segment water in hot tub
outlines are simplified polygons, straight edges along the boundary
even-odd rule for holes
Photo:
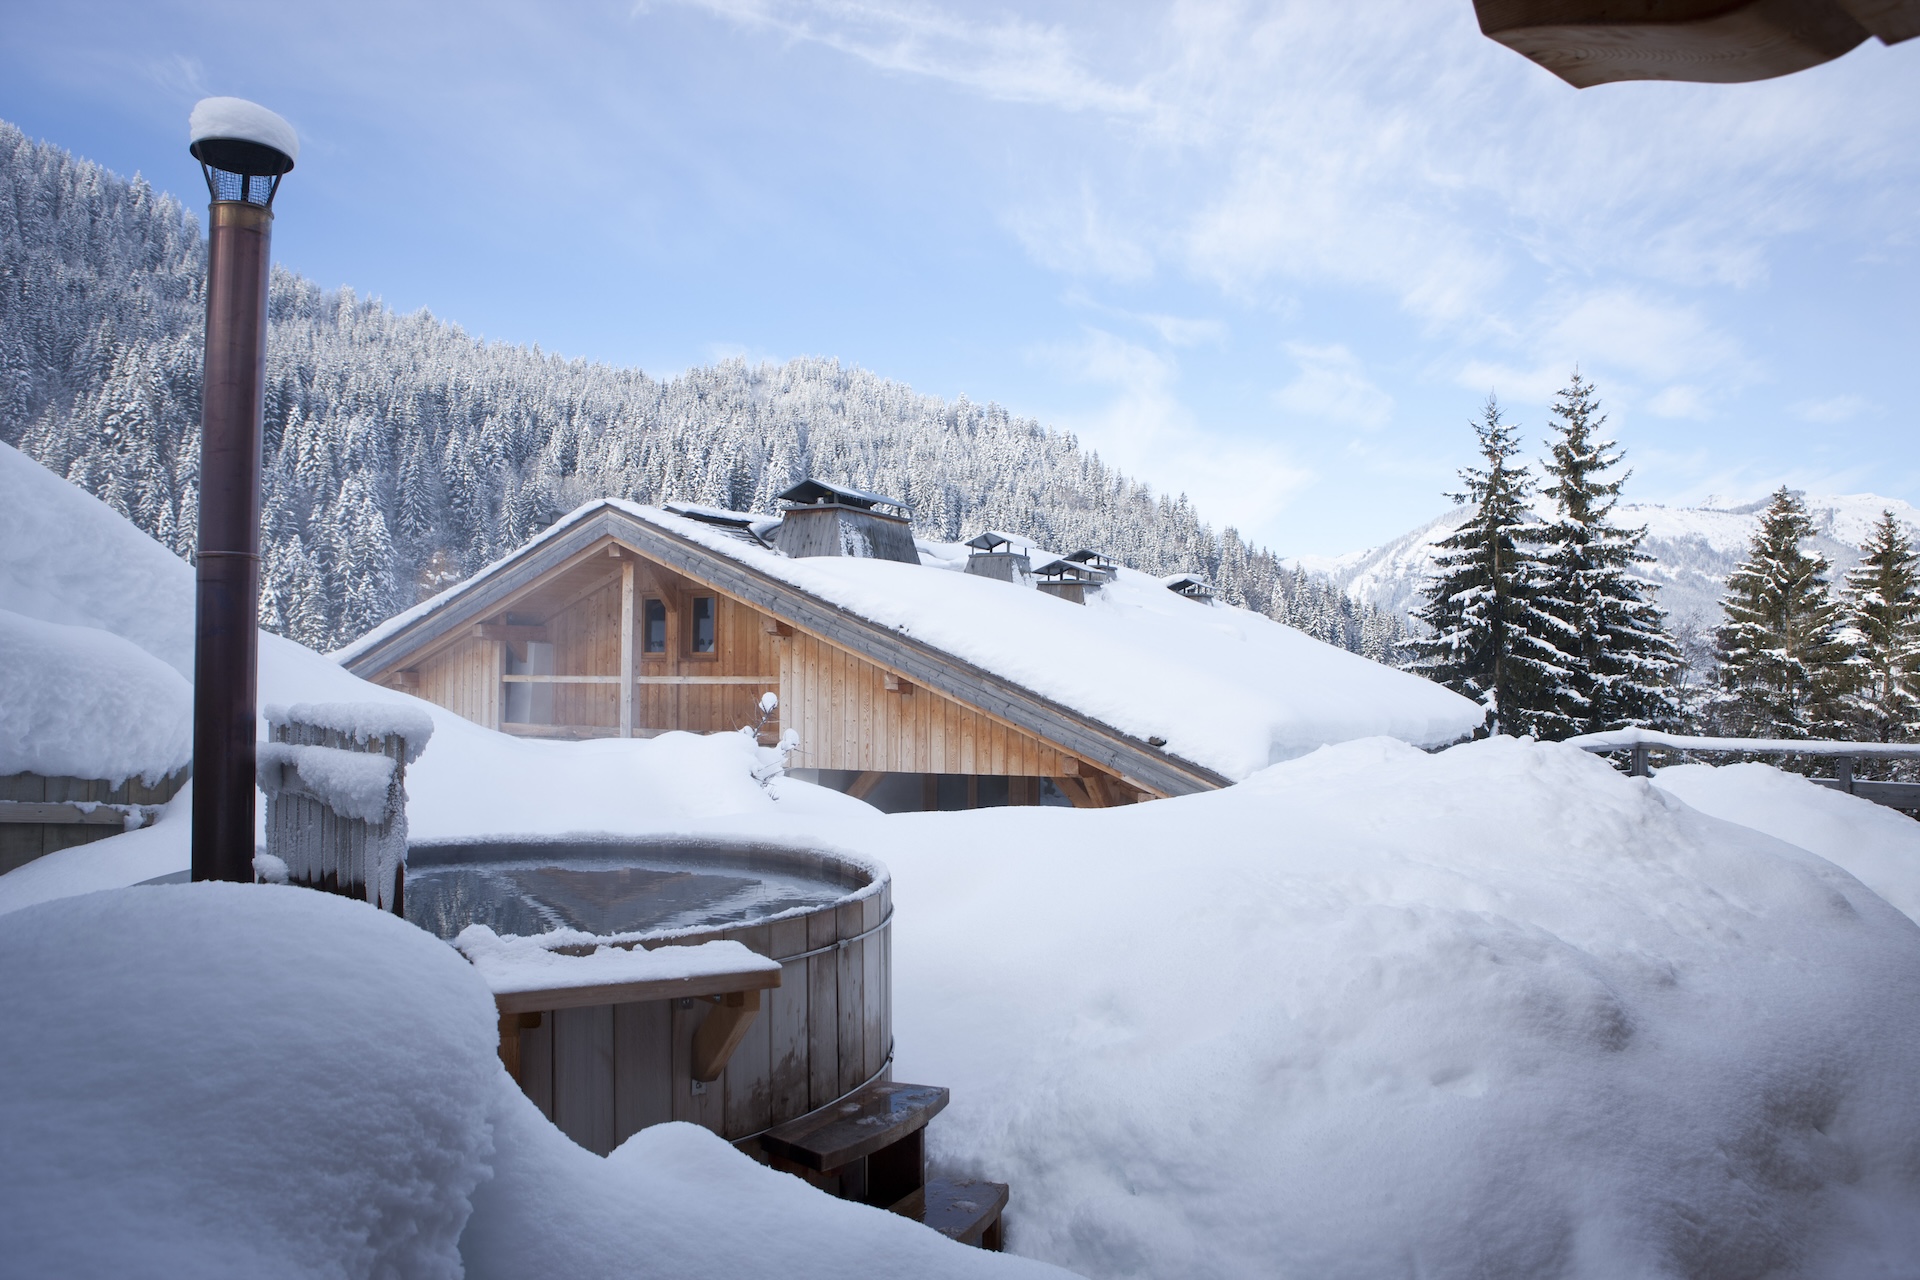
[[[528,936],[569,928],[599,935],[718,927],[762,919],[791,909],[822,906],[848,893],[847,887],[816,878],[755,868],[726,868],[660,859],[628,860],[582,859],[470,863],[409,868],[404,889],[408,920],[449,940],[471,923],[485,924],[499,934]]]

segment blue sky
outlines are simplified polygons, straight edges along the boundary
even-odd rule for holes
[[[29,132],[200,203],[203,189],[184,145],[186,112],[205,93],[253,97],[294,122],[305,149],[277,204],[276,257],[307,276],[457,321],[473,333],[668,374],[722,357],[834,356],[940,396],[991,400],[1075,433],[1118,464],[1287,554],[1331,554],[1387,539],[1438,511],[1471,444],[1467,425],[1490,389],[1536,439],[1549,401],[1575,363],[1598,385],[1635,470],[1630,497],[1669,502],[1748,499],[1784,482],[1819,492],[1873,492],[1920,502],[1914,385],[1920,365],[1920,45],[1865,45],[1835,64],[1749,86],[1619,85],[1577,92],[1478,35],[1467,0],[1142,5],[740,0],[625,5],[4,3],[0,114]]]

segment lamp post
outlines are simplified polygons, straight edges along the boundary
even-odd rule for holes
[[[261,442],[264,404],[264,368],[272,201],[283,175],[293,169],[299,144],[293,128],[278,115],[241,98],[202,99],[190,116],[190,150],[203,169],[210,193],[207,298],[199,487],[191,879],[253,881]]]

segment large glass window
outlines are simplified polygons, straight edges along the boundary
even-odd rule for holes
[[[698,654],[710,654],[716,652],[716,598],[711,596],[694,596],[691,602],[691,652]]]
[[[643,652],[650,654],[665,654],[667,645],[667,614],[665,601],[657,598],[648,598],[643,601]]]

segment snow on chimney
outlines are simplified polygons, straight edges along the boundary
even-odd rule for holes
[[[918,565],[920,561],[911,528],[911,513],[904,504],[883,496],[808,479],[777,496],[786,503],[781,524],[773,534],[774,547],[790,557],[841,556],[889,560]]]

